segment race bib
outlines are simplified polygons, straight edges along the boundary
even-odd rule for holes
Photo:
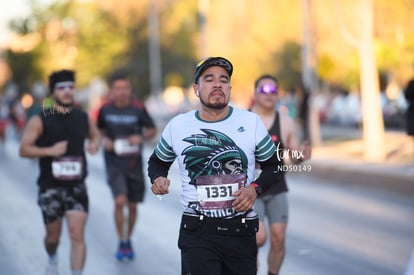
[[[233,193],[237,192],[241,187],[245,186],[246,178],[245,174],[239,174],[237,175],[216,175],[202,176],[198,177],[196,181],[199,205],[202,210],[217,210],[221,209],[232,208],[232,202],[236,199],[233,195]]]
[[[137,155],[139,152],[139,145],[131,145],[128,140],[127,138],[119,138],[114,140],[114,152],[119,156]]]
[[[52,161],[52,173],[54,178],[61,180],[75,180],[82,179],[83,173],[83,158],[81,157],[60,157],[62,158],[57,158]]]

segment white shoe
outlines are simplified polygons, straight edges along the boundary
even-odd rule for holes
[[[44,274],[49,275],[59,275],[57,262],[49,262],[46,268],[46,273]]]

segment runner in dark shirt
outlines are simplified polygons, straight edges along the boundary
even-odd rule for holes
[[[309,166],[300,166],[301,162],[311,158],[311,149],[307,142],[299,144],[294,121],[288,115],[286,111],[282,108],[278,111],[275,110],[275,106],[278,99],[278,82],[276,78],[270,75],[261,75],[255,82],[254,104],[251,110],[255,113],[259,115],[268,131],[276,147],[277,155],[277,164],[276,169],[281,176],[276,181],[272,182],[268,190],[259,196],[256,201],[254,208],[259,216],[259,230],[256,236],[258,247],[262,247],[266,243],[267,233],[270,237],[271,243],[268,255],[268,275],[278,274],[285,255],[285,239],[288,220],[288,189],[285,177],[285,171],[309,171]],[[265,219],[266,217],[269,225],[268,234],[266,229]]]
[[[142,155],[141,156],[143,142],[152,138],[156,133],[156,129],[153,120],[147,111],[143,103],[131,98],[131,86],[127,76],[117,74],[112,77],[110,84],[110,98],[112,99],[99,110],[98,119],[98,127],[101,131],[104,137],[104,154],[108,183],[112,191],[115,201],[115,222],[119,240],[119,246],[115,256],[118,260],[133,259],[134,255],[130,240],[137,217],[137,204],[143,201],[145,188],[145,182],[143,174]],[[124,216],[124,208],[128,209],[126,218]],[[127,219],[127,228],[123,228]]]

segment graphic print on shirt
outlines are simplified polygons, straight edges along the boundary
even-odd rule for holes
[[[240,149],[230,137],[220,132],[209,129],[200,129],[204,133],[198,134],[182,139],[191,144],[181,152],[184,157],[184,164],[191,180],[191,184],[195,185],[197,189],[198,199],[196,210],[200,211],[211,217],[225,217],[233,215],[235,213],[231,205],[235,198],[232,194],[245,185],[248,164],[247,157],[244,152]]]

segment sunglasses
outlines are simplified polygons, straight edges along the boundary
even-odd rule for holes
[[[258,90],[259,93],[264,94],[273,94],[277,95],[278,93],[278,89],[276,85],[270,84],[265,84],[261,86],[260,86]]]
[[[66,82],[62,82],[56,83],[55,88],[57,91],[62,92],[66,90],[70,90],[70,91],[74,90],[75,86],[74,88],[74,82],[70,81],[64,81]]]

